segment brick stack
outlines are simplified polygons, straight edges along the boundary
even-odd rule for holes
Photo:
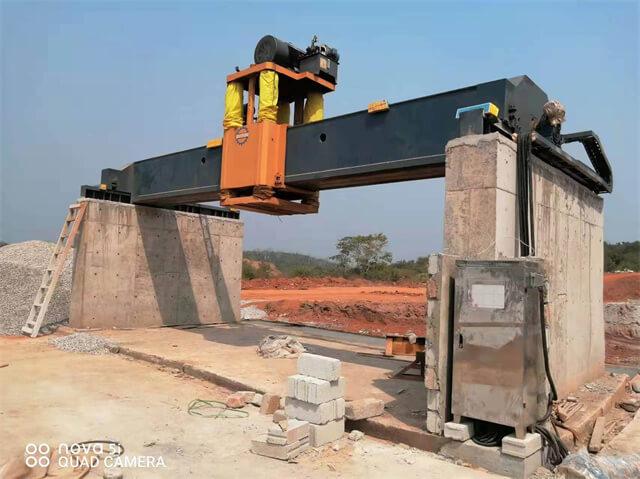
[[[298,361],[298,374],[288,377],[287,396],[285,400],[285,412],[288,417],[309,423],[309,442],[312,447],[316,447],[338,439],[344,434],[344,425],[345,403],[344,397],[345,379],[340,376],[341,370],[341,362],[337,359],[307,353],[300,355]]]
[[[274,425],[269,428],[267,433],[260,436],[252,441],[252,452],[265,456],[283,460],[289,460],[294,458],[309,447],[309,426],[308,422],[295,420],[287,420],[283,417],[274,416]]]

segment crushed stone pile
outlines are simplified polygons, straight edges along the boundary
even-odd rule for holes
[[[241,307],[240,311],[241,319],[244,320],[262,320],[268,318],[268,313],[265,311],[253,305],[249,305]]]
[[[49,343],[61,350],[71,352],[76,352],[92,354],[104,354],[109,352],[110,348],[117,346],[117,344],[111,341],[101,337],[87,333],[74,333],[74,334],[49,339]]]
[[[306,352],[306,350],[302,344],[293,337],[284,335],[279,336],[273,335],[268,335],[260,343],[257,350],[258,354],[264,358],[293,358],[297,357],[302,353]]]
[[[7,335],[20,335],[32,304],[41,282],[43,274],[47,267],[56,244],[42,241],[28,241],[20,243],[10,244],[0,248],[0,306],[0,334]],[[68,320],[68,315],[71,292],[71,275],[72,255],[70,253],[44,320],[43,325],[52,325],[61,323]]]

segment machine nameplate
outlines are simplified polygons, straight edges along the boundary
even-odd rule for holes
[[[472,305],[478,308],[501,309],[505,309],[505,286],[502,284],[473,284],[471,288],[471,293]]]

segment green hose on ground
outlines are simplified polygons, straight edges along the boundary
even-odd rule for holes
[[[248,417],[249,413],[245,411],[229,408],[223,402],[211,400],[195,399],[189,403],[187,411],[189,415],[195,416],[199,416],[207,418],[241,418]]]

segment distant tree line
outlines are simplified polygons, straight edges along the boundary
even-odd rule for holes
[[[604,268],[606,272],[625,271],[640,271],[640,241],[634,241],[636,242],[604,243]]]
[[[414,260],[393,261],[392,255],[388,250],[388,238],[382,233],[342,237],[336,244],[337,254],[328,259],[316,258],[308,255],[267,250],[254,250],[245,252],[245,258],[256,261],[272,263],[285,277],[323,277],[327,276],[351,278],[359,277],[372,280],[389,281],[409,281],[426,282],[428,257],[420,257]],[[633,242],[604,243],[604,268],[606,272],[625,271],[640,271],[640,241]],[[243,279],[270,278],[271,270],[268,265],[262,264],[256,267],[248,263],[243,263]]]
[[[414,260],[403,260],[394,262],[391,254],[388,250],[388,238],[382,233],[366,235],[349,236],[339,239],[336,245],[337,253],[328,260],[297,253],[290,253],[267,250],[253,250],[244,252],[245,258],[255,261],[268,262],[273,264],[285,277],[323,277],[327,276],[351,278],[359,277],[372,280],[389,281],[394,282],[404,280],[418,282],[427,281],[427,257],[421,257]],[[246,262],[243,265],[243,279],[259,278],[269,277],[269,267],[265,265],[256,267]]]

